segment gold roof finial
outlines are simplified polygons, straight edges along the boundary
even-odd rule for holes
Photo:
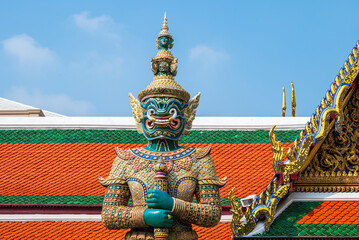
[[[284,87],[282,88],[283,92],[283,97],[282,112],[282,117],[285,117],[286,109],[286,99],[285,88]]]
[[[292,92],[292,117],[295,117],[296,113],[296,104],[295,91],[293,82],[291,82]]]

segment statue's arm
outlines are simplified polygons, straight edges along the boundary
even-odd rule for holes
[[[198,185],[196,192],[196,198],[198,203],[189,202],[174,198],[174,204],[172,212],[174,216],[182,221],[198,225],[204,227],[212,227],[216,225],[220,220],[222,211],[220,198],[219,193],[219,187],[216,185]]]
[[[219,188],[226,184],[226,178],[222,180],[218,178],[213,161],[209,153],[210,147],[207,148],[197,149],[197,158],[199,159],[196,165],[196,170],[198,173],[198,183],[195,194],[196,195],[197,203],[189,202],[174,198],[173,215],[181,220],[201,226],[206,227],[211,227],[216,225],[220,221],[222,210],[221,205],[221,201],[219,193]]]
[[[130,192],[129,188],[127,184],[113,184],[108,186],[106,192],[103,204],[102,212],[101,214],[102,218],[102,222],[105,227],[109,229],[133,228],[142,227],[146,227],[144,219],[144,212],[147,208],[141,206],[131,207],[127,206],[130,196]]]
[[[147,226],[144,221],[144,212],[146,208],[141,206],[131,207],[127,206],[131,195],[130,190],[125,180],[128,173],[128,160],[132,158],[130,150],[116,148],[116,152],[117,156],[114,161],[109,175],[106,179],[100,178],[100,183],[106,187],[106,191],[101,215],[103,225],[109,229],[134,228]]]

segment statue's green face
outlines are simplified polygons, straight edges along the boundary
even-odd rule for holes
[[[160,42],[158,42],[161,48],[163,48],[167,49],[169,47],[170,41],[169,37],[160,37],[158,41]]]
[[[160,139],[166,139],[177,140],[181,136],[185,126],[185,120],[183,110],[189,105],[183,101],[175,98],[156,97],[158,98],[149,98],[140,104],[144,110],[142,115],[144,116],[141,120],[143,132],[145,137],[149,140]]]

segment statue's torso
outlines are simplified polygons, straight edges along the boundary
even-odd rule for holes
[[[156,173],[154,169],[157,160],[162,156],[164,159],[167,169],[167,182],[169,191],[168,193],[173,197],[192,202],[199,175],[197,164],[196,148],[182,148],[176,151],[163,153],[153,152],[141,148],[139,149],[132,149],[130,150],[134,156],[134,158],[128,162],[126,174],[124,176],[131,191],[132,201],[134,206],[141,205],[146,205],[145,197],[147,196],[147,191],[155,188],[155,177]]]
[[[188,202],[192,202],[199,185],[213,184],[218,186],[224,185],[225,181],[218,178],[212,160],[209,155],[210,147],[201,148],[183,147],[179,149],[171,152],[153,152],[143,148],[129,149],[116,149],[117,157],[113,164],[109,177],[101,183],[104,185],[119,184],[125,184],[129,186],[133,206],[147,206],[146,202],[147,194],[149,190],[155,189],[155,177],[156,175],[155,166],[158,160],[162,157],[167,167],[167,185],[169,195],[175,198],[183,200]],[[181,221],[174,216],[174,221],[172,226],[169,230],[169,239],[197,239],[197,234],[192,229],[192,225]],[[126,239],[131,239],[130,235],[142,233],[146,235],[145,239],[153,239],[153,227],[146,229],[133,229],[127,234]]]
[[[171,152],[153,152],[143,148],[129,149],[117,149],[117,161],[121,162],[117,171],[112,172],[111,179],[120,179],[128,184],[130,189],[132,202],[133,206],[146,206],[147,191],[155,189],[155,179],[156,173],[154,167],[158,159],[162,156],[167,168],[167,178],[168,190],[169,195],[176,198],[190,202],[192,202],[194,197],[197,185],[202,175],[211,173],[205,173],[203,165],[199,160],[209,155],[210,147],[202,148],[183,147],[179,149]],[[170,230],[171,233],[192,232],[192,228],[191,224],[187,224],[174,219],[174,223]],[[125,165],[122,161],[126,161]],[[214,171],[214,176],[216,176]]]

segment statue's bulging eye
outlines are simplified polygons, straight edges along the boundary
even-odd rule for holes
[[[155,110],[152,108],[151,108],[147,111],[147,115],[151,115],[150,116],[155,114]]]
[[[155,117],[151,117],[156,113],[155,109],[151,108],[147,110],[147,114],[146,114],[148,119],[151,121],[155,121]]]

